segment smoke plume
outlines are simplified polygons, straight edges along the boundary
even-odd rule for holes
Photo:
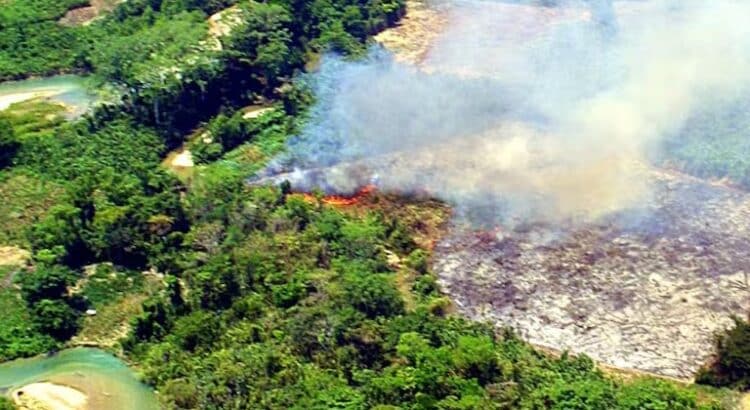
[[[329,55],[310,80],[319,100],[306,129],[290,143],[289,153],[268,171],[300,170],[286,176],[299,190],[325,184],[327,189],[345,191],[370,179],[382,189],[402,192],[425,191],[453,203],[460,212],[510,220],[589,219],[649,202],[651,188],[643,167],[668,137],[675,135],[693,113],[721,105],[729,106],[746,94],[750,79],[750,2],[738,0],[587,1],[513,2],[463,0],[445,6],[449,24],[419,66],[396,63],[389,53],[375,47],[367,59],[353,62]],[[314,179],[306,170],[316,169]]]

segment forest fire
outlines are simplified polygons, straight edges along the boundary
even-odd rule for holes
[[[737,14],[731,2],[710,7],[663,8],[651,2],[591,2],[590,20],[577,8],[538,8],[507,3],[450,8],[446,14],[447,28],[436,38],[416,70],[373,50],[368,59],[353,64],[331,56],[324,61],[312,84],[318,98],[308,125],[288,146],[288,154],[259,176],[247,180],[250,185],[289,183],[295,193],[319,189],[325,197],[302,194],[310,202],[341,206],[356,205],[376,187],[386,195],[433,197],[451,206],[453,221],[446,235],[436,242],[431,263],[442,290],[464,316],[512,328],[535,345],[571,350],[615,366],[688,379],[709,357],[715,333],[731,325],[731,315],[750,310],[750,248],[746,241],[750,219],[750,193],[677,172],[665,172],[662,160],[678,151],[710,165],[699,149],[687,149],[672,140],[682,135],[684,121],[700,111],[725,111],[724,103],[711,107],[704,95],[728,95],[750,83],[745,70],[729,70],[725,67],[749,67],[745,48],[734,46],[745,24],[733,20],[720,31],[731,52],[720,52],[703,41],[703,32],[714,33],[713,15],[726,19]],[[681,17],[667,30],[652,30],[664,17]],[[490,12],[487,7],[503,7],[504,13]],[[685,72],[674,67],[699,67]],[[712,75],[727,70],[737,75]]]
[[[352,195],[326,195],[320,198],[320,202],[324,204],[341,207],[354,205],[360,202],[364,198],[376,191],[376,186],[372,184],[368,184],[360,189]],[[310,203],[317,203],[318,199],[316,196],[310,193],[302,193],[303,198]]]

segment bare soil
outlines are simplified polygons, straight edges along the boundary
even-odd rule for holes
[[[122,0],[90,0],[88,6],[77,7],[70,10],[57,22],[60,24],[66,26],[71,26],[84,25],[88,24],[103,13],[113,10]]]

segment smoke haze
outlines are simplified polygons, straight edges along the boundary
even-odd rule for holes
[[[395,62],[388,52],[375,48],[364,61],[352,62],[330,55],[310,81],[319,99],[307,128],[289,144],[289,153],[273,169],[302,169],[334,167],[337,180],[325,182],[344,191],[362,182],[347,171],[352,163],[365,168],[381,189],[403,192],[422,190],[453,203],[460,212],[510,220],[589,219],[649,202],[652,190],[643,165],[656,154],[664,141],[679,131],[693,113],[723,105],[728,107],[746,94],[750,80],[750,2],[733,0],[617,1],[561,1],[550,4],[468,0],[445,5],[449,24],[418,67]],[[291,182],[299,189],[310,189],[316,182],[303,177]]]

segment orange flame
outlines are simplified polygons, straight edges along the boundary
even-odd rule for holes
[[[356,204],[363,198],[375,191],[376,187],[373,185],[366,185],[354,194],[350,196],[334,195],[324,196],[321,200],[322,203],[334,206],[348,206]],[[314,195],[307,193],[303,193],[302,195],[305,200],[312,203],[316,203],[317,199]]]

